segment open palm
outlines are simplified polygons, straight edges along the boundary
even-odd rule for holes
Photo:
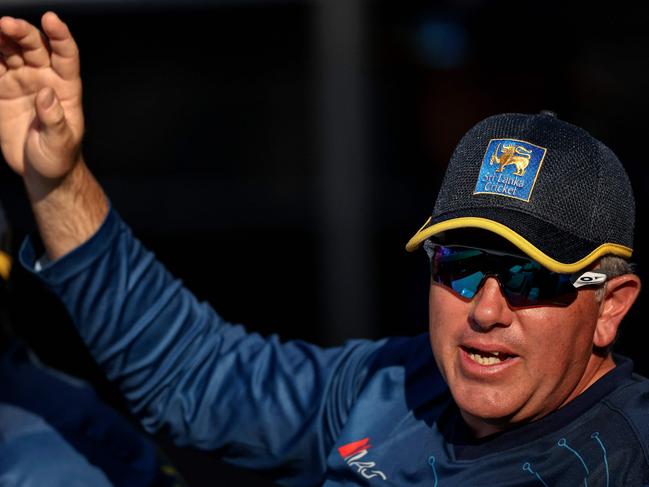
[[[42,16],[42,32],[24,20],[7,17],[0,18],[0,147],[7,163],[19,174],[26,177],[30,172],[39,177],[58,178],[69,172],[79,158],[80,146],[84,126],[81,99],[82,90],[79,69],[79,58],[77,46],[66,25],[51,11]]]

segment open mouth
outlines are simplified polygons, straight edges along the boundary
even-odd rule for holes
[[[478,364],[487,366],[490,365],[497,365],[517,356],[499,351],[489,351],[477,349],[469,347],[461,346],[462,350],[466,353],[469,358]]]

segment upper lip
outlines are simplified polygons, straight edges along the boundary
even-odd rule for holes
[[[486,343],[475,341],[467,341],[460,344],[460,347],[466,350],[472,349],[477,351],[481,351],[491,353],[498,352],[496,353],[503,354],[513,356],[517,356],[518,354],[514,352],[511,348],[503,344],[497,343]]]

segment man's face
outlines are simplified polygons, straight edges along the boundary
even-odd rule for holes
[[[429,301],[430,339],[436,361],[466,422],[481,436],[504,429],[519,422],[537,419],[569,402],[604,373],[602,358],[593,354],[593,338],[599,310],[594,288],[580,290],[576,299],[567,307],[549,306],[514,308],[509,306],[496,279],[489,277],[472,300],[462,299],[441,284],[431,283]]]

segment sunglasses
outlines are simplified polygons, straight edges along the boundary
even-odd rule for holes
[[[583,271],[572,274],[566,274],[550,271],[534,260],[522,256],[491,250],[455,245],[441,245],[428,240],[424,246],[430,258],[432,281],[443,285],[462,298],[472,299],[488,277],[495,277],[509,305],[513,307],[527,307],[549,305],[566,306],[573,302],[580,287],[591,285],[602,285],[608,277],[601,272]]]

